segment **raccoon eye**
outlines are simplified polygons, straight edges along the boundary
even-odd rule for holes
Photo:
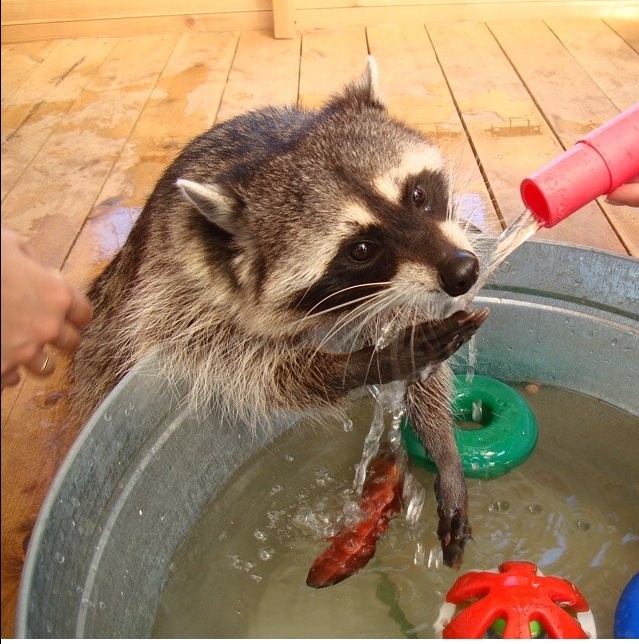
[[[374,257],[377,251],[377,246],[373,242],[367,241],[361,241],[352,245],[349,249],[349,255],[355,262],[364,262],[368,261]]]
[[[431,208],[430,203],[427,202],[427,195],[425,190],[418,184],[414,186],[411,197],[413,204],[418,208],[422,208],[428,212]]]

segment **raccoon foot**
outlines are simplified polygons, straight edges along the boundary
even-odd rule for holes
[[[398,337],[395,343],[386,349],[391,373],[390,380],[410,379],[415,380],[419,377],[424,368],[437,365],[446,360],[474,335],[488,316],[488,308],[474,311],[458,311],[444,320],[429,320],[403,330]]]
[[[440,506],[438,509],[439,521],[437,534],[442,546],[443,558],[445,564],[450,567],[457,569],[462,565],[464,549],[466,543],[471,537],[472,530],[467,518],[466,513],[458,509],[451,512],[444,511]]]

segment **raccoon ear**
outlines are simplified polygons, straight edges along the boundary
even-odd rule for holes
[[[180,189],[185,198],[189,202],[212,223],[231,235],[235,235],[236,222],[235,215],[237,204],[234,198],[219,184],[203,184],[185,179],[178,179],[176,184]]]
[[[362,75],[348,86],[345,91],[345,98],[360,107],[365,106],[385,110],[386,106],[385,102],[379,91],[378,84],[378,69],[376,61],[373,56],[368,56],[366,62],[366,66]]]

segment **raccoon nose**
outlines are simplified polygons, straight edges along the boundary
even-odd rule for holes
[[[442,287],[447,294],[454,297],[464,294],[469,291],[477,279],[479,272],[479,263],[477,257],[471,252],[462,249],[455,251],[454,255],[443,264],[439,270],[439,280]]]

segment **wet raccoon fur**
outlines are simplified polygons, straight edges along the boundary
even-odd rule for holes
[[[447,563],[458,566],[469,531],[466,515],[467,496],[449,408],[450,370],[442,363],[476,332],[488,313],[459,311],[442,320],[441,307],[469,290],[478,276],[478,261],[451,205],[450,188],[439,152],[421,134],[389,116],[377,90],[375,61],[369,58],[365,73],[318,111],[267,107],[217,125],[191,142],[162,175],[124,245],[89,291],[96,313],[71,366],[72,406],[85,420],[120,379],[150,352],[158,351],[167,376],[190,383],[190,404],[205,407],[212,399],[222,413],[251,422],[283,411],[340,411],[351,391],[364,385],[408,380],[407,408],[412,423],[438,465],[439,534]],[[426,367],[435,368],[430,378],[420,381]],[[397,340],[378,342],[392,331]]]

